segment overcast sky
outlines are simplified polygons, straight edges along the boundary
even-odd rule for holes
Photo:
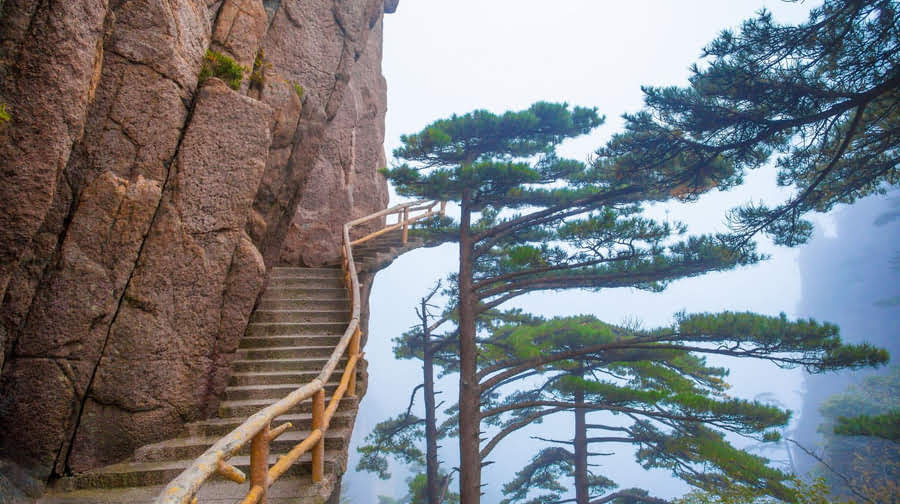
[[[809,8],[821,2],[796,3],[754,0],[605,1],[601,0],[402,0],[397,13],[386,16],[383,67],[388,86],[387,153],[399,145],[399,135],[416,132],[435,119],[480,108],[497,112],[522,109],[539,100],[597,107],[608,119],[594,134],[564,144],[561,154],[584,160],[621,126],[620,114],[639,110],[642,100],[640,85],[686,85],[689,66],[699,58],[701,48],[725,28],[733,28],[764,6],[780,21],[794,23],[805,21]],[[794,315],[800,292],[797,252],[763,243],[762,250],[773,256],[765,263],[735,271],[679,281],[659,295],[624,289],[592,293],[579,291],[530,295],[510,304],[546,316],[591,313],[613,324],[638,318],[647,328],[668,323],[676,311],[750,310],[763,313]],[[411,388],[422,380],[418,362],[394,362],[389,341],[416,322],[412,307],[436,280],[456,269],[456,246],[449,245],[406,254],[377,276],[371,298],[370,334],[366,349],[371,381],[356,426],[345,488],[352,504],[376,503],[376,494],[402,496],[404,472],[387,483],[355,471],[355,447],[376,423],[405,409]],[[686,221],[694,233],[722,229],[725,210],[748,200],[775,199],[785,196],[774,184],[774,172],[765,170],[753,173],[739,190],[711,194],[692,205],[656,206],[649,211],[656,216]],[[778,400],[794,409],[800,402],[800,375],[760,363],[729,362],[735,395],[750,398],[765,392],[775,392]],[[686,488],[662,471],[646,472],[635,463],[630,449],[615,457],[603,457],[595,471],[619,482],[623,487],[641,486],[664,498],[682,494]],[[501,486],[540,448],[527,432],[506,439],[491,457],[497,462],[484,470],[485,502],[499,502]],[[564,417],[540,426],[566,435],[570,420]],[[453,464],[456,440],[446,440],[441,456]],[[455,395],[455,376],[442,383],[448,404]],[[818,223],[827,228],[827,219]]]

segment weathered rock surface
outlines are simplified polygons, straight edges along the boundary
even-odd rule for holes
[[[386,94],[386,86],[381,73],[381,22],[377,20],[372,29],[378,35],[369,39],[366,47],[353,49],[358,61],[352,68],[340,108],[324,133],[323,144],[299,188],[298,204],[281,252],[281,261],[316,266],[327,262],[340,254],[339,247],[343,221],[333,218],[337,215],[351,215],[355,218],[370,214],[385,207],[389,198],[381,175],[370,167],[384,167],[386,162],[383,149]],[[365,231],[368,226],[360,226],[360,230]]]
[[[382,13],[397,6],[382,0],[90,0],[79,2],[4,0],[0,5],[0,103],[6,103],[14,119],[0,131],[0,454],[39,481],[124,459],[138,446],[169,437],[186,422],[207,416],[218,407],[239,340],[264,282],[267,267],[284,262],[313,265],[337,260],[340,223],[385,207],[386,184],[377,171],[383,164],[385,87],[380,68]],[[206,49],[224,53],[255,72],[236,92],[217,79],[197,83]]]
[[[264,239],[257,242],[268,264],[280,261],[314,267],[334,260],[339,254],[340,228],[348,215],[359,216],[384,207],[387,202],[386,184],[376,170],[383,166],[383,126],[386,98],[380,67],[383,0],[339,2],[331,9],[332,0],[315,0],[307,3],[283,2],[274,16],[263,44],[267,62],[277,68],[283,79],[266,88],[261,97],[275,109],[283,111],[267,168],[255,203],[258,225],[265,228]],[[303,88],[303,107],[299,110],[294,104],[294,82]],[[367,171],[368,177],[353,177],[354,170]],[[325,37],[329,33],[340,33],[341,37]],[[360,197],[359,206],[355,206],[354,195]],[[251,236],[260,234],[258,230],[251,230]],[[373,120],[378,126],[368,126]]]

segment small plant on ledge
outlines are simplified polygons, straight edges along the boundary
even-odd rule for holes
[[[301,101],[302,102],[305,92],[305,90],[302,85],[301,85],[295,81],[291,81],[291,83],[298,97]]]
[[[248,69],[234,61],[231,57],[211,50],[207,50],[199,77],[201,83],[210,78],[215,77],[222,80],[234,90],[240,89],[244,74]]]
[[[0,103],[0,126],[3,126],[11,120],[11,116],[7,110],[7,103]],[[2,5],[2,2],[0,2],[0,5]]]
[[[266,79],[265,75],[265,71],[271,68],[272,64],[266,61],[264,50],[260,49],[255,59],[252,71],[249,78],[251,87],[255,87],[261,89],[265,83]]]

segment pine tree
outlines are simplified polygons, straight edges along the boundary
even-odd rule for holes
[[[868,194],[879,193],[899,183],[900,137],[900,6],[896,0],[826,0],[821,7],[812,9],[807,22],[796,26],[777,24],[765,9],[754,19],[745,21],[738,32],[725,30],[703,50],[704,64],[693,66],[689,87],[644,87],[646,109],[625,116],[626,128],[598,152],[598,164],[606,166],[621,183],[666,189],[677,179],[674,194],[688,200],[713,187],[726,189],[741,183],[747,170],[758,168],[777,155],[778,184],[795,188],[797,194],[777,206],[751,204],[735,209],[730,216],[736,245],[747,242],[760,231],[772,236],[777,243],[793,246],[808,240],[813,226],[802,217],[810,211],[826,212],[839,203],[850,203]]]
[[[573,439],[537,438],[560,446],[543,449],[504,489],[508,502],[551,503],[561,501],[561,492],[568,487],[549,484],[563,476],[573,478],[576,504],[633,494],[633,490],[608,493],[616,484],[589,471],[588,456],[600,445],[605,452],[620,444],[637,447],[636,460],[645,468],[665,468],[694,487],[723,494],[737,490],[789,500],[794,497],[789,475],[769,467],[766,459],[735,449],[723,436],[730,432],[768,442],[779,441],[778,429],[786,425],[791,413],[770,404],[728,397],[727,369],[708,366],[702,356],[710,354],[769,360],[781,366],[802,366],[813,372],[878,365],[887,361],[887,352],[865,345],[842,345],[836,326],[805,320],[790,322],[785,318],[730,312],[679,316],[674,326],[650,331],[627,330],[610,326],[590,316],[558,318],[529,325],[516,324],[497,327],[484,342],[479,377],[485,403],[482,413],[485,422],[499,429],[482,447],[481,456],[487,457],[500,440],[519,429],[551,415],[572,414],[575,434]],[[586,415],[600,412],[611,413],[629,418],[632,425],[589,423]],[[646,494],[635,502],[660,502]],[[534,490],[545,490],[545,494],[527,501]],[[542,377],[534,387],[522,388],[525,383],[535,383],[535,375]],[[503,389],[517,391],[497,397]]]
[[[416,358],[422,360],[423,383],[413,389],[407,411],[398,417],[379,423],[365,439],[368,444],[356,448],[362,455],[356,469],[373,472],[385,480],[389,477],[387,456],[393,457],[415,467],[424,466],[426,472],[413,478],[410,487],[411,502],[426,504],[440,504],[445,501],[452,502],[459,496],[448,491],[451,475],[440,470],[438,454],[438,440],[447,436],[447,427],[437,425],[437,408],[434,370],[436,352],[438,366],[447,362],[440,358],[440,347],[447,339],[437,340],[432,333],[442,322],[432,325],[432,309],[437,307],[430,302],[442,286],[439,281],[428,295],[420,299],[416,312],[421,323],[395,340],[395,352],[398,358]],[[416,395],[420,389],[424,397],[424,419],[412,414]],[[425,454],[418,447],[418,442],[424,440],[426,447]]]
[[[477,320],[506,301],[530,292],[552,289],[630,287],[658,291],[672,280],[753,263],[760,259],[751,242],[735,248],[724,236],[710,235],[677,239],[686,232],[683,226],[656,222],[641,216],[641,202],[670,199],[676,181],[666,189],[625,184],[609,178],[610,170],[555,156],[555,148],[562,140],[589,132],[603,121],[593,109],[540,102],[526,110],[498,115],[483,110],[434,122],[417,134],[401,136],[402,145],[393,155],[408,162],[385,171],[400,195],[456,201],[461,209],[459,221],[448,220],[430,228],[436,237],[451,237],[459,243],[459,270],[454,278],[457,290],[453,306],[458,332],[459,370],[459,398],[460,488],[463,503],[478,503],[481,492],[479,442],[481,421],[478,364]]]

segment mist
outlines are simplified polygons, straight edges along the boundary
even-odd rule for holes
[[[416,132],[432,120],[482,107],[495,112],[523,109],[538,99],[598,107],[608,122],[591,135],[563,144],[560,154],[584,160],[622,125],[618,115],[641,108],[640,85],[683,85],[703,46],[725,28],[733,28],[764,6],[781,22],[800,23],[819,2],[791,3],[775,1],[601,2],[474,1],[442,2],[421,0],[401,2],[398,12],[385,20],[384,70],[389,92],[386,145],[389,151],[398,145],[400,134]],[[898,271],[889,267],[898,250],[898,199],[877,197],[815,218],[818,233],[809,245],[795,249],[779,247],[762,238],[759,249],[771,259],[749,267],[673,282],[662,294],[625,289],[530,294],[506,305],[544,316],[591,314],[609,323],[638,323],[647,328],[669,324],[676,312],[752,311],[772,315],[786,313],[790,318],[809,317],[840,324],[848,341],[870,341],[896,350]],[[390,481],[355,472],[356,448],[377,423],[406,410],[412,388],[422,380],[420,362],[394,360],[391,341],[417,322],[413,308],[419,298],[458,266],[456,244],[408,252],[376,276],[371,296],[369,334],[366,353],[370,381],[353,434],[343,495],[354,504],[377,503],[377,495],[403,496],[409,471],[395,463]],[[814,449],[817,445],[818,407],[826,392],[841,388],[859,376],[808,377],[799,369],[780,369],[766,362],[721,358],[709,362],[731,368],[732,395],[748,399],[762,398],[796,412],[787,431]],[[691,204],[658,204],[645,208],[649,216],[686,222],[692,234],[724,230],[726,210],[749,201],[778,201],[790,194],[775,184],[774,168],[767,167],[748,174],[745,184],[729,192],[714,192]],[[571,434],[571,417],[564,416],[513,434],[498,446],[483,473],[485,502],[500,502],[502,485],[532,457],[540,444],[530,437],[538,432],[561,437]],[[661,470],[646,471],[634,462],[633,448],[621,448],[614,455],[598,458],[595,471],[618,482],[622,488],[634,486],[650,489],[653,495],[669,498],[682,495],[690,488]],[[457,376],[449,376],[436,384],[447,407],[455,401]],[[444,468],[457,464],[455,439],[447,439],[440,450]],[[763,453],[786,468],[796,463],[782,446]],[[738,447],[752,447],[753,442],[730,438]],[[797,467],[807,471],[813,464],[805,459]]]

